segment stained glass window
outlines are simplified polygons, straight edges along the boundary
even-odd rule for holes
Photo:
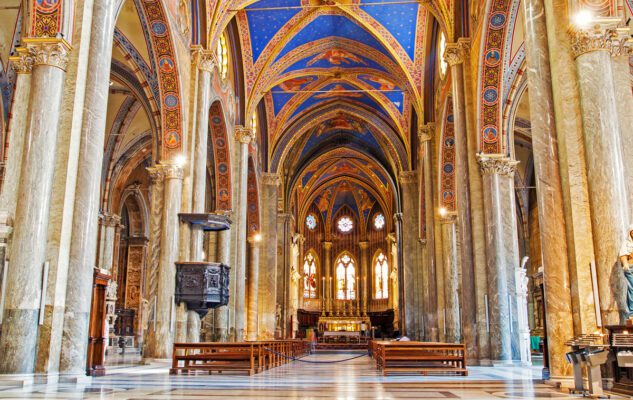
[[[340,300],[354,300],[356,297],[356,289],[357,281],[356,283],[355,262],[348,254],[344,254],[338,258],[336,262],[336,267],[337,289],[336,298]]]
[[[222,80],[226,79],[228,75],[228,48],[227,41],[225,35],[222,35],[218,41],[218,45],[216,51],[216,56],[218,64],[218,69]]]
[[[374,219],[374,226],[376,230],[381,230],[384,228],[385,224],[385,218],[383,214],[381,213],[380,213],[376,215]]]
[[[350,232],[353,228],[353,222],[351,218],[346,216],[343,216],[345,217],[341,217],[338,221],[337,224],[339,231],[345,233]]]
[[[310,230],[314,230],[316,228],[317,224],[316,218],[313,214],[309,214],[306,218],[306,225]]]
[[[384,253],[380,252],[375,261],[374,272],[375,289],[374,296],[377,299],[384,299],[388,298],[388,285],[389,281],[388,276],[389,272],[387,259]]]
[[[443,79],[445,77],[448,69],[448,64],[445,59],[446,45],[446,39],[444,33],[440,33],[440,36],[438,46],[438,55],[440,66],[440,75]]]
[[[304,291],[303,298],[317,298],[317,267],[315,258],[311,250],[304,258],[303,275]]]

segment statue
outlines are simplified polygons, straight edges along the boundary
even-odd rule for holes
[[[621,247],[619,255],[627,282],[627,318],[633,316],[633,271],[630,269],[633,265],[633,224],[631,224],[629,228],[627,237]]]

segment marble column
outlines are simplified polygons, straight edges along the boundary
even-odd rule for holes
[[[183,170],[182,166],[170,161],[163,161],[150,169],[150,173],[160,172],[163,176],[163,202],[160,235],[160,247],[157,277],[157,284],[155,322],[154,337],[151,343],[147,346],[146,355],[151,358],[164,359],[171,357],[174,334],[175,302],[175,278],[176,272],[175,261],[178,256],[179,240],[179,220],[178,215],[181,205]]]
[[[273,173],[263,173],[261,183],[261,196],[262,218],[261,222],[262,232],[262,241],[267,244],[261,253],[260,261],[259,310],[260,315],[259,338],[265,340],[269,340],[274,338],[276,323],[275,316],[276,312],[277,286],[277,212],[278,191],[280,183],[280,179],[278,175]]]
[[[594,301],[591,269],[589,266],[595,262],[586,162],[577,72],[569,38],[569,16],[574,5],[567,0],[544,0],[547,25],[547,35],[550,58],[550,68],[552,76],[552,88],[559,148],[559,159],[566,221],[568,256],[572,294],[573,324],[575,332],[595,332],[597,325],[597,318]]]
[[[359,242],[360,252],[361,270],[360,279],[361,279],[360,283],[362,290],[362,316],[367,314],[369,296],[368,298],[368,285],[371,286],[372,281],[372,277],[371,270],[369,264],[370,262],[368,253],[369,247],[369,242],[365,241]]]
[[[330,313],[334,311],[334,300],[336,297],[336,277],[334,272],[332,268],[332,260],[331,251],[333,243],[324,241],[322,244],[322,248],[323,256],[322,260],[323,270],[326,275],[326,312]]]
[[[247,256],[246,252],[247,236],[247,213],[248,203],[247,199],[248,173],[248,161],[249,145],[254,139],[253,129],[241,126],[237,126],[235,130],[235,137],[239,144],[239,188],[243,188],[239,190],[237,224],[238,234],[238,250],[236,267],[235,320],[235,328],[238,341],[244,340],[246,324],[246,286],[245,288]]]
[[[186,338],[186,341],[190,343],[196,343],[200,342],[201,319],[199,315],[196,311],[188,310],[187,313]]]
[[[418,264],[418,244],[417,240],[418,236],[417,216],[417,175],[415,171],[405,171],[400,174],[402,210],[404,210],[402,228],[402,237],[404,261],[403,266],[403,272],[404,302],[400,305],[404,310],[404,330],[402,333],[413,339],[419,334],[416,323],[419,312],[415,307],[416,289],[415,281]]]
[[[277,224],[277,233],[278,237],[277,246],[278,250],[277,269],[277,303],[280,308],[280,316],[277,322],[277,336],[280,338],[286,338],[289,324],[289,312],[290,307],[289,302],[291,250],[292,234],[291,230],[292,214],[288,213],[278,213]]]
[[[619,324],[625,316],[618,310],[624,310],[624,279],[618,258],[621,242],[626,237],[629,221],[627,198],[627,185],[624,174],[624,161],[622,157],[622,146],[616,101],[616,95],[613,83],[613,71],[610,52],[611,40],[616,31],[609,29],[598,29],[590,31],[576,30],[570,31],[573,53],[576,58],[577,72],[579,81],[588,177],[591,214],[599,289],[600,305],[603,325]],[[618,308],[618,300],[622,304]]]
[[[0,197],[0,301],[2,297],[2,287],[5,261],[10,257],[8,253],[10,240],[13,229],[13,220],[18,202],[17,198],[27,120],[31,85],[31,74],[34,60],[26,48],[17,48],[17,55],[10,58],[11,65],[17,75],[15,85],[7,134],[9,144],[6,155],[7,159]],[[2,323],[2,313],[0,309],[0,327]]]
[[[394,263],[396,267],[395,271],[397,275],[397,292],[394,292],[395,297],[394,302],[398,304],[394,309],[394,329],[399,330],[401,334],[404,329],[404,312],[403,308],[404,300],[404,286],[403,281],[404,277],[403,264],[404,260],[403,251],[402,226],[402,213],[394,213],[393,217],[395,237],[395,244],[396,250],[393,255],[395,260]]]
[[[465,59],[465,55],[470,49],[470,42],[463,40],[447,45],[446,58],[451,68],[452,96],[454,115],[455,149],[455,171],[457,202],[457,217],[460,251],[462,301],[461,314],[462,331],[464,340],[467,345],[467,354],[469,359],[478,359],[478,347],[476,309],[477,303],[476,298],[474,260],[471,219],[470,178],[468,155],[465,91],[463,63]]]
[[[257,340],[258,330],[258,304],[259,282],[259,264],[260,242],[259,238],[251,238],[248,240],[249,248],[249,258],[247,282],[248,282],[248,299],[247,332],[247,340],[252,341]]]
[[[425,318],[425,335],[424,340],[429,341],[439,341],[438,305],[436,279],[435,235],[434,226],[435,205],[433,193],[432,144],[432,139],[436,126],[432,123],[428,123],[420,128],[418,135],[420,146],[421,165],[422,175],[421,188],[425,201],[425,214],[426,236],[422,243],[421,247],[423,271],[423,303]]]
[[[509,288],[514,279],[510,276],[519,265],[518,238],[515,203],[514,182],[514,175],[518,162],[508,158],[503,155],[485,154],[479,156],[480,170],[483,177],[484,190],[487,268],[488,288],[490,353],[492,362],[507,362],[513,359],[512,348],[513,335],[511,325],[512,304]]]
[[[8,139],[7,160],[5,171],[11,171],[11,173],[5,173],[0,196],[0,211],[8,213],[9,224],[14,217],[17,204],[18,187],[20,181],[22,156],[29,112],[29,101],[31,89],[31,76],[34,58],[27,48],[16,48],[17,55],[10,57],[11,65],[17,75],[15,85],[7,134]]]
[[[77,179],[75,191],[75,203],[73,211],[73,228],[71,237],[62,347],[60,362],[60,371],[82,374],[85,370],[88,332],[93,284],[93,272],[97,241],[101,175],[103,162],[106,120],[109,93],[110,71],[114,29],[116,14],[115,4],[110,1],[95,1],[92,20],[100,22],[92,25],[90,40],[89,59],[82,126]]]
[[[198,71],[198,82],[196,108],[196,118],[194,150],[192,189],[192,213],[205,213],[206,195],[207,159],[209,128],[209,112],[211,96],[211,77],[214,66],[214,57],[213,53],[209,51],[200,50],[195,53]],[[204,232],[200,229],[192,227],[191,234],[191,248],[190,253],[192,257],[192,261],[203,261],[203,246]]]
[[[565,215],[558,151],[557,132],[556,128],[544,6],[543,0],[524,0],[523,4],[525,13],[525,39],[528,83],[530,92],[530,100],[529,104],[532,128],[532,141],[537,191],[536,191],[539,216],[539,225],[545,294],[548,346],[550,376],[557,378],[568,377],[571,373],[571,365],[565,360],[565,354],[568,350],[565,341],[574,336],[573,324],[561,324],[560,321],[572,321],[572,310]],[[520,309],[518,316],[523,315]]]
[[[616,104],[618,115],[622,149],[623,160],[633,160],[633,94],[631,88],[631,70],[630,61],[633,56],[633,41],[627,41],[625,36],[628,31],[628,27],[625,32],[619,32],[619,35],[612,49],[612,62],[614,85],[616,97]],[[624,173],[626,182],[633,182],[633,163],[624,161]],[[633,188],[627,191],[627,198],[629,218],[633,220]]]
[[[214,309],[214,313],[215,341],[225,342],[228,341],[229,325],[229,305]],[[217,258],[218,262],[230,266],[231,248],[231,229],[217,232]]]
[[[110,276],[113,274],[114,256],[116,231],[120,223],[121,219],[118,215],[109,213],[104,213],[101,226],[101,241],[102,245],[100,251],[99,263],[98,267],[105,271],[109,271]]]
[[[440,218],[442,239],[443,265],[444,282],[446,286],[445,293],[445,323],[446,329],[445,340],[450,343],[460,343],[461,339],[460,318],[460,298],[459,294],[461,290],[459,280],[459,266],[457,242],[457,221],[458,217],[456,213],[450,213]]]
[[[63,91],[64,75],[70,47],[64,40],[52,39],[44,41],[23,39],[29,55],[33,58],[30,104],[25,134],[18,194],[20,205],[16,210],[11,248],[11,265],[7,274],[6,287],[11,288],[6,294],[3,313],[2,334],[0,338],[0,373],[32,373],[34,369],[39,313],[43,279],[42,275],[45,259],[47,232],[52,185],[55,161],[55,150]]]

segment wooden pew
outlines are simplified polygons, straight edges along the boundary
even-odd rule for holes
[[[455,374],[467,376],[465,346],[461,344],[440,343],[387,341],[371,341],[370,350],[378,368],[385,376],[392,372],[405,373],[419,373],[423,375],[434,374]]]
[[[214,372],[237,371],[245,372],[250,375],[284,364],[293,358],[303,356],[309,352],[310,344],[302,340],[280,340],[276,341],[242,342],[181,343],[174,343],[172,363],[170,374],[188,373],[202,371],[210,374]]]

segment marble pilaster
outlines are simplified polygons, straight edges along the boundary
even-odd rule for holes
[[[92,24],[90,40],[89,61],[84,105],[77,179],[75,193],[75,205],[73,211],[73,227],[70,248],[64,329],[60,366],[60,372],[82,373],[85,369],[89,320],[92,294],[93,272],[98,232],[98,220],[100,193],[100,180],[104,151],[105,132],[109,90],[111,58],[116,11],[114,1],[96,1],[93,10],[93,20],[100,22]]]
[[[510,276],[519,265],[519,259],[514,187],[514,174],[518,162],[501,155],[484,154],[479,156],[480,170],[483,177],[484,190],[487,268],[488,288],[490,353],[492,362],[507,362],[513,359],[512,349],[513,335],[511,327],[512,301],[509,288],[515,277]]]
[[[117,214],[104,213],[101,226],[101,241],[99,263],[98,267],[103,270],[108,271],[111,275],[114,262],[114,256],[116,232],[117,228],[119,227],[121,218]]]
[[[451,69],[452,95],[454,114],[455,148],[455,171],[457,202],[457,210],[460,258],[462,299],[476,299],[474,260],[472,236],[470,191],[469,187],[470,177],[468,154],[465,90],[463,66],[466,54],[470,49],[470,44],[468,40],[461,40],[456,43],[447,45],[446,57]],[[461,313],[462,331],[465,343],[467,343],[467,354],[470,360],[478,358],[478,346],[476,309],[477,301],[462,301]]]
[[[29,101],[31,89],[31,76],[34,60],[32,56],[26,48],[17,48],[17,55],[10,58],[10,62],[12,67],[17,74],[11,108],[11,116],[9,121],[7,134],[9,146],[7,150],[5,171],[11,171],[11,173],[5,173],[0,196],[0,210],[8,214],[9,222],[14,218],[16,207],[18,203],[17,199],[21,170],[21,164],[29,110]]]
[[[11,251],[11,266],[8,271],[6,287],[13,288],[6,293],[2,323],[3,333],[0,339],[0,373],[32,373],[34,369],[40,302],[42,291],[42,275],[45,259],[47,232],[55,158],[55,152],[65,71],[67,65],[70,46],[63,40],[33,41],[24,38],[29,55],[34,59],[31,83],[31,94],[25,134],[18,194],[20,206],[16,211]]]
[[[254,139],[254,133],[252,129],[241,126],[237,126],[235,130],[235,137],[239,145],[239,187],[243,189],[239,190],[237,221],[238,238],[237,243],[238,247],[237,251],[236,274],[235,309],[235,328],[238,341],[244,340],[246,325],[246,289],[245,285],[246,275],[247,254],[246,250],[247,234],[247,209],[248,205],[247,196],[248,165],[248,153],[249,145]]]
[[[252,238],[248,240],[249,248],[249,257],[247,281],[248,283],[248,303],[247,326],[247,340],[252,341],[257,340],[258,330],[257,331],[258,322],[259,268],[260,241],[256,238]]]
[[[417,276],[416,270],[418,269],[418,249],[417,202],[418,191],[417,190],[417,173],[414,171],[401,172],[400,177],[403,215],[402,232],[402,239],[404,260],[403,267],[403,274],[404,302],[400,305],[404,310],[404,334],[411,338],[416,338],[419,333],[417,327],[417,316],[420,312],[416,308],[416,289],[415,280]]]
[[[229,328],[229,306],[222,306],[214,310],[214,313],[215,341],[225,342],[228,340]],[[217,233],[217,261],[226,265],[230,265],[231,251],[231,230],[225,230]]]
[[[627,198],[627,184],[625,180],[618,112],[613,81],[614,76],[610,52],[615,31],[598,27],[589,31],[579,30],[570,30],[572,50],[576,60],[583,124],[591,214],[602,319],[603,325],[619,324],[624,316],[620,311],[625,309],[623,292],[625,284],[618,258],[621,242],[626,235],[629,222]]]
[[[277,250],[278,254],[277,263],[277,306],[279,310],[276,332],[278,338],[286,338],[289,324],[289,312],[290,308],[289,304],[290,278],[291,249],[292,235],[291,228],[292,214],[279,212],[277,220]]]
[[[434,132],[435,126],[432,122],[421,127],[418,133],[419,143],[420,143],[421,165],[423,172],[423,181],[420,189],[423,193],[425,201],[425,213],[426,237],[421,246],[421,253],[423,269],[422,273],[423,279],[423,303],[425,318],[425,323],[424,340],[429,341],[439,341],[438,307],[436,279],[436,271],[434,217],[434,209],[435,205],[433,193],[432,144],[432,139]]]
[[[459,264],[457,242],[457,214],[448,214],[440,219],[442,239],[443,265],[444,282],[446,287],[445,294],[445,325],[446,327],[445,340],[450,343],[460,343],[461,339],[460,300]]]
[[[176,270],[175,263],[179,247],[179,220],[178,215],[181,205],[183,170],[182,166],[168,161],[163,161],[150,169],[150,173],[162,173],[163,179],[162,216],[160,234],[160,246],[157,275],[156,309],[154,317],[154,331],[153,339],[146,348],[145,356],[152,358],[164,359],[171,357],[174,334],[175,302],[175,280]]]
[[[259,338],[263,340],[273,339],[276,325],[275,316],[276,310],[277,288],[277,210],[278,191],[280,183],[280,179],[277,174],[269,173],[264,173],[262,176],[261,204],[262,210],[262,219],[261,223],[262,231],[262,241],[268,244],[261,253],[260,261],[259,308],[260,319],[259,334]]]
[[[563,324],[559,322],[572,320],[572,309],[564,203],[560,172],[558,144],[547,38],[547,31],[543,0],[524,0],[527,73],[530,92],[530,110],[533,153],[536,179],[542,261],[545,292],[549,362],[550,376],[562,378],[571,375],[571,366],[565,359],[565,354],[568,350],[565,341],[574,336],[573,324]],[[526,306],[521,301],[522,308],[516,316],[521,316]],[[521,359],[525,357],[525,352],[521,350]],[[525,298],[519,293],[520,299]]]

